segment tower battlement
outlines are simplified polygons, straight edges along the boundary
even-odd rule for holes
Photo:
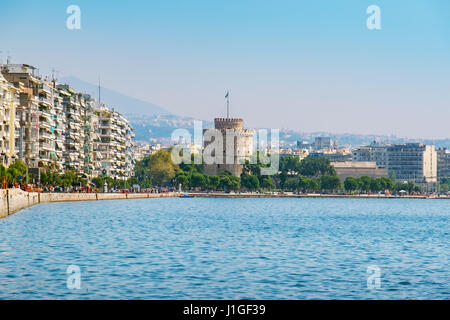
[[[216,118],[214,119],[215,129],[242,129],[243,127],[243,119],[239,118]]]

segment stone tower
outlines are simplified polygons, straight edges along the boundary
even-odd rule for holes
[[[225,171],[230,171],[233,175],[238,176],[242,173],[243,166],[242,164],[245,160],[249,160],[253,149],[253,137],[255,131],[243,128],[243,119],[237,118],[215,118],[214,121],[215,129],[204,129],[204,147],[205,149],[216,140],[210,136],[222,135],[222,142],[223,161],[220,163],[206,164],[205,162],[203,169],[205,174],[214,175],[219,175]],[[227,150],[227,144],[229,147]]]

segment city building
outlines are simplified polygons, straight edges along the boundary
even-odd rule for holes
[[[16,141],[18,140],[20,124],[16,115],[16,109],[19,103],[18,96],[18,89],[9,83],[0,72],[0,150],[1,154],[0,163],[7,168],[17,157]]]
[[[388,145],[378,143],[374,141],[368,146],[363,146],[356,148],[358,149],[353,150],[353,154],[352,159],[354,161],[375,161],[378,167],[387,167],[387,151]]]
[[[314,142],[313,147],[315,151],[323,151],[321,150],[328,151],[332,150],[337,146],[330,137],[316,137]]]
[[[412,181],[418,184],[431,183],[437,182],[437,153],[434,145],[426,145],[418,143],[409,143],[405,144],[392,145],[387,147],[387,167],[391,175],[392,171],[396,181]]]
[[[323,157],[327,159],[331,162],[347,161],[351,161],[352,159],[352,153],[347,149],[341,149],[337,150],[333,149],[334,150],[324,151],[326,150],[320,151],[316,151],[309,153],[308,157],[315,158],[319,158]]]
[[[132,176],[135,161],[132,150],[133,144],[131,140],[134,136],[132,129],[128,121],[120,114],[103,106],[98,111],[99,135],[100,139],[98,143],[97,156],[99,158],[101,174],[109,176],[118,179],[125,179],[128,177]]]
[[[64,167],[63,154],[63,148],[62,143],[65,130],[64,117],[64,113],[59,99],[59,93],[54,82],[41,81],[37,86],[38,110],[38,114],[36,126],[38,127],[38,132],[36,132],[38,139],[38,143],[36,146],[38,149],[38,166],[42,168],[51,168],[63,172]]]
[[[155,144],[155,145],[144,142],[136,142],[134,146],[133,147],[133,152],[135,161],[140,161],[149,156],[161,150],[161,145],[159,144]]]
[[[204,129],[204,149],[205,151],[212,142],[213,144],[217,136],[223,137],[222,144],[218,148],[222,150],[214,150],[211,156],[216,157],[215,151],[219,151],[223,153],[223,160],[210,164],[205,162],[204,167],[204,173],[212,175],[219,175],[225,171],[228,171],[236,176],[240,176],[242,172],[244,160],[250,160],[253,150],[253,140],[254,132],[255,131],[243,128],[243,119],[235,118],[215,118],[214,121],[215,129]]]
[[[4,78],[18,90],[19,98],[19,104],[16,109],[18,114],[19,122],[19,138],[17,142],[19,158],[25,161],[29,168],[38,168],[39,162],[39,120],[40,116],[39,107],[39,99],[38,92],[41,81],[37,74],[36,68],[26,64],[7,64],[1,66],[1,72]]]
[[[444,178],[450,179],[450,152],[448,149],[444,148],[440,148],[436,150],[437,154],[437,175],[439,180],[443,179]]]
[[[380,167],[373,161],[358,161],[360,162],[352,161],[345,161],[343,162],[331,162],[331,164],[335,169],[338,176],[341,181],[345,181],[346,177],[353,177],[358,178],[362,176],[366,176],[374,178],[384,177],[388,177],[388,169]]]
[[[99,103],[89,95],[77,92],[67,84],[57,84],[55,79],[50,81],[39,76],[36,68],[26,64],[1,64],[0,91],[0,123],[2,163],[7,166],[16,158],[23,160],[33,173],[39,174],[40,170],[51,170],[61,173],[72,171],[85,178],[90,179],[102,174],[107,175],[115,179],[125,179],[133,176],[134,156],[132,151],[134,134],[128,120],[120,114]]]

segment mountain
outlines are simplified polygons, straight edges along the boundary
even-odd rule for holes
[[[101,87],[101,101],[110,107],[125,115],[130,114],[136,114],[149,116],[160,115],[168,115],[171,113],[163,108],[154,104],[131,97],[106,88]],[[78,91],[90,94],[97,99],[98,93],[98,85],[96,85],[86,82],[75,77],[65,77],[58,80],[59,83],[66,83]]]
[[[144,142],[155,143],[170,144],[172,132],[177,129],[187,129],[192,135],[194,132],[194,121],[198,119],[187,117],[183,117],[175,115],[161,115],[147,116],[131,114],[127,116],[134,130],[136,140]],[[202,128],[213,128],[213,123],[209,121],[202,121]]]

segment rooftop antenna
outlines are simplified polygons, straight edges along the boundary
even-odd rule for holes
[[[9,53],[9,50],[7,53],[7,65],[11,64],[10,63],[11,57]]]
[[[98,77],[98,103],[100,107],[101,104],[101,91],[100,78],[100,74]]]
[[[58,76],[58,71],[53,68],[52,69],[52,78],[51,80],[53,84],[53,87],[56,88],[56,84]]]
[[[228,89],[226,94],[225,97],[227,100],[227,118],[229,118],[229,92]]]
[[[3,56],[3,51],[0,51],[0,65],[4,63],[2,61],[3,57],[2,54]]]

